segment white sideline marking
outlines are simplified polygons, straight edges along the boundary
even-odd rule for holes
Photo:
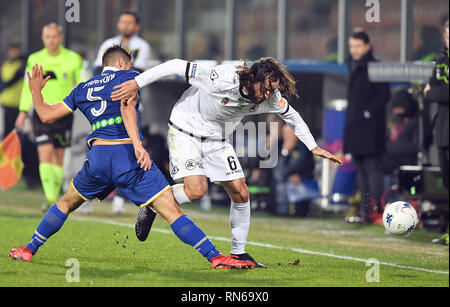
[[[275,249],[279,249],[288,250],[299,253],[319,256],[339,259],[360,262],[367,263],[367,259],[351,257],[352,256],[345,256],[328,253],[313,251],[297,248],[291,248],[268,244],[250,241],[245,244],[256,246]],[[71,216],[71,219],[82,221],[87,221],[98,222],[118,226],[126,227],[135,229],[133,224],[102,219],[81,217],[77,216]],[[380,262],[380,265],[383,265],[398,268],[432,273],[439,274],[444,274],[448,275],[450,273],[447,271],[442,271],[410,266],[400,265],[392,263],[384,262]],[[220,241],[231,242],[231,239],[225,237],[213,236],[207,236],[213,240]],[[169,230],[156,228],[152,228],[151,232],[152,231],[167,234],[173,234],[173,232]]]

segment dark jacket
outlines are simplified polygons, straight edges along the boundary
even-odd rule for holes
[[[391,173],[402,165],[417,165],[419,146],[419,121],[418,104],[406,89],[402,89],[394,94],[389,106],[392,116],[387,136],[387,144],[386,153],[383,158],[383,168],[386,173]],[[404,109],[404,113],[395,115],[392,111],[393,109],[400,107]]]
[[[436,117],[434,120],[434,126],[436,133],[435,144],[439,147],[449,147],[449,83],[448,85],[449,73],[448,69],[449,61],[449,50],[447,49],[440,54],[440,55],[437,59],[433,74],[429,82],[431,89],[425,97],[427,102],[431,102],[438,103],[438,108]]]
[[[371,51],[358,61],[350,60],[349,64],[350,74],[348,89],[348,106],[346,116],[346,121],[344,135],[344,152],[357,156],[368,155],[379,155],[383,154],[385,150],[386,122],[386,105],[390,98],[390,88],[388,83],[376,83],[369,81],[368,72],[368,62],[376,61]]]

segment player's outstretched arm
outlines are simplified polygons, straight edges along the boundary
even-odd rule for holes
[[[118,101],[131,98],[137,93],[139,89],[151,84],[162,79],[173,76],[180,76],[182,77],[186,75],[186,71],[188,66],[188,62],[184,60],[174,59],[161,64],[154,67],[142,73],[133,80],[128,81],[121,84],[113,88],[116,90],[112,93],[111,98],[114,101]]]
[[[148,153],[142,145],[140,140],[137,120],[137,116],[136,105],[140,97],[137,94],[128,100],[121,100],[121,113],[126,130],[133,143],[134,148],[136,157],[141,167],[145,171],[150,170],[152,162]]]
[[[294,132],[299,139],[299,140],[303,142],[314,155],[320,157],[330,160],[342,166],[343,161],[335,155],[332,154],[322,148],[318,147],[307,125],[302,118],[298,112],[292,108],[286,103],[285,104],[279,103],[278,106],[282,108],[281,111],[283,111],[279,115]]]
[[[36,64],[32,69],[32,76],[28,71],[27,73],[29,84],[30,89],[33,100],[33,104],[36,111],[38,115],[42,122],[47,124],[52,123],[65,116],[69,115],[70,113],[61,103],[52,105],[45,103],[41,92],[50,78],[49,75],[45,80],[43,77],[43,67]]]

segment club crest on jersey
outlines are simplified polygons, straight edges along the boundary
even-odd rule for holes
[[[226,105],[230,102],[230,98],[223,98],[221,102],[222,105]]]
[[[186,161],[185,166],[187,170],[192,170],[196,168],[197,164],[194,160],[190,159]]]

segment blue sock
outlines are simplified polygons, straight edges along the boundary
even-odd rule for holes
[[[67,218],[67,215],[62,212],[57,208],[56,203],[50,207],[47,213],[32,236],[32,240],[28,244],[26,247],[30,249],[35,253],[38,251],[39,247],[43,245],[47,240],[51,236],[57,232],[62,226]]]
[[[174,222],[171,226],[173,231],[181,241],[193,247],[209,260],[215,257],[221,253],[216,249],[214,245],[208,238],[205,234],[190,218],[185,215],[183,215]]]

